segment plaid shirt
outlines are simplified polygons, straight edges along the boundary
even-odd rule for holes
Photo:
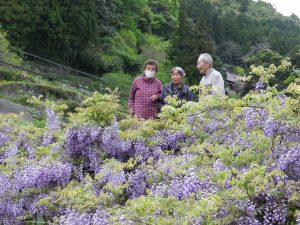
[[[159,96],[162,92],[162,86],[161,82],[157,78],[147,79],[143,76],[138,76],[134,81],[129,95],[128,108],[136,117],[146,119],[155,118],[157,113],[158,113],[158,103],[157,101],[153,102],[151,99],[151,96],[155,95]]]

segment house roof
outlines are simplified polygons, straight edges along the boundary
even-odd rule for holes
[[[237,75],[233,73],[227,72],[226,73],[226,81],[230,81],[231,82],[236,83],[237,79],[236,80]]]

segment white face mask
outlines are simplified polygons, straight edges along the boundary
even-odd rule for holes
[[[155,72],[149,71],[145,71],[145,77],[148,78],[153,78],[155,76]]]

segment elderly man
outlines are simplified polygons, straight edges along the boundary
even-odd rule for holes
[[[221,95],[225,95],[224,85],[224,81],[222,75],[211,66],[213,66],[213,62],[212,57],[208,53],[204,53],[199,56],[197,63],[197,67],[198,71],[204,75],[201,80],[200,83],[200,94],[205,94]]]
[[[144,73],[135,79],[133,82],[129,96],[128,107],[129,113],[133,116],[142,119],[151,119],[156,118],[158,111],[158,99],[162,92],[162,85],[160,81],[156,78],[156,74],[158,71],[158,61],[151,59],[144,62]]]

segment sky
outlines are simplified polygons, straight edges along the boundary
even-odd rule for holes
[[[290,16],[293,13],[297,15],[300,19],[300,1],[298,0],[265,0],[263,1],[268,2],[272,4],[277,11],[286,16]]]

